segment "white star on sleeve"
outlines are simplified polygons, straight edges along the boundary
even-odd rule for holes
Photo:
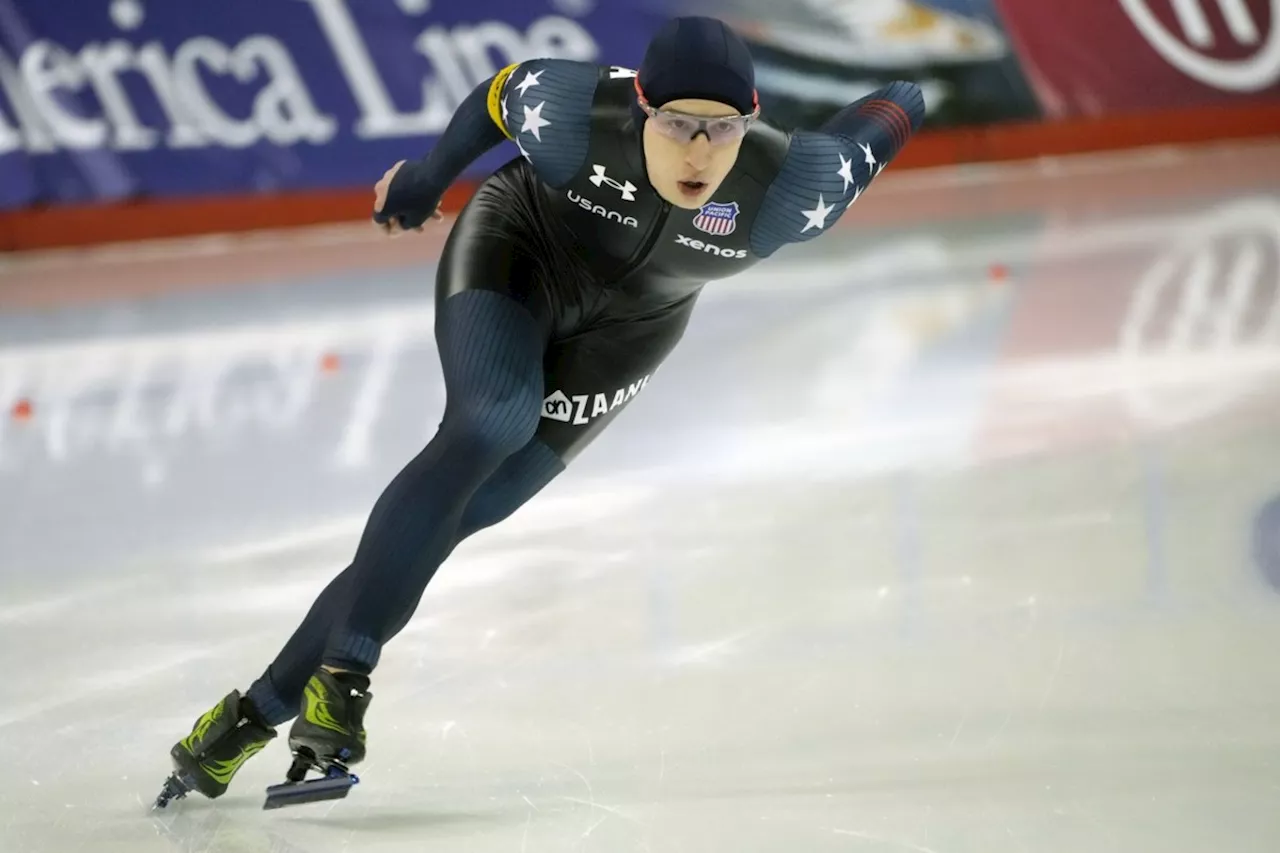
[[[820,194],[818,200],[817,207],[811,211],[801,211],[807,220],[806,224],[801,233],[815,227],[821,230],[825,225],[825,220],[832,210],[834,210],[834,206],[826,206],[822,195]]]
[[[517,147],[521,154],[527,161],[532,162],[532,159],[528,152],[524,149],[520,142],[518,138],[515,141]]]
[[[837,173],[844,181],[843,192],[847,192],[850,185],[855,183],[851,172],[853,160],[844,158],[843,153],[838,153],[841,163],[841,167]]]
[[[516,87],[519,91],[522,98],[529,87],[539,85],[538,77],[546,70],[544,69],[535,73],[531,72],[526,72],[526,76]]]
[[[532,109],[527,106],[523,106],[524,112],[524,117],[521,132],[531,132],[538,141],[541,142],[540,133],[540,129],[549,126],[551,122],[542,118],[541,113],[542,108],[545,106],[545,102],[540,102]]]
[[[507,103],[507,98],[505,95],[501,101],[501,112],[504,125],[508,122],[509,114]]]
[[[877,163],[876,158],[871,148],[870,144],[857,143],[864,153],[865,157],[865,163],[870,167],[874,167]]]

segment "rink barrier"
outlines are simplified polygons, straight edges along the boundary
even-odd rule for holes
[[[369,217],[372,200],[372,177],[368,188],[344,190],[134,201],[114,204],[36,207],[0,212],[0,252],[87,246],[138,240],[253,231],[356,221]],[[1027,160],[1053,156],[1235,140],[1280,138],[1280,103],[1266,103],[1205,107],[1052,122],[1006,123],[972,128],[930,131],[913,140],[893,164],[894,173],[910,169]],[[458,183],[442,200],[446,211],[457,211],[473,192],[472,184]]]
[[[1183,210],[1187,199],[1227,199],[1255,194],[1261,176],[1277,174],[1280,140],[1268,139],[1153,147],[954,167],[893,171],[881,178],[872,192],[874,203],[856,205],[837,224],[850,237],[873,243],[898,232],[909,233],[927,223],[1024,218],[1029,222],[1077,223],[1095,221],[1101,208],[1111,217],[1144,216],[1154,210]],[[300,228],[206,235],[0,255],[0,312],[55,309],[81,303],[127,300],[337,276],[370,275],[382,270],[395,274],[428,274],[447,241],[452,217],[409,238],[387,240],[366,220]],[[1024,263],[1029,246],[1015,239],[1011,244],[974,244],[978,254],[963,263],[974,269],[996,262],[1008,265]],[[1169,240],[1167,221],[1131,229],[1108,227],[1088,240]]]

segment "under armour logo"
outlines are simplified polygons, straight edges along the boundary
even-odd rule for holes
[[[622,200],[635,201],[634,191],[638,188],[629,181],[621,183],[607,176],[605,165],[593,164],[594,175],[588,179],[597,187],[607,185],[621,192]]]

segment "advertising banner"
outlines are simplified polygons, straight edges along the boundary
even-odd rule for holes
[[[465,3],[424,0],[79,0],[0,0],[0,209],[43,203],[102,201],[138,196],[179,196],[369,186],[396,160],[421,156],[444,129],[458,104],[474,87],[508,63],[541,55],[616,64],[637,64],[656,22],[637,3],[590,0],[475,0]],[[500,149],[474,165],[477,171],[496,166],[517,153]]]
[[[976,127],[1004,122],[1108,115],[1280,98],[1280,0],[1079,0],[1069,3],[1014,0],[481,0],[469,3],[409,0],[0,0],[0,209],[152,198],[227,196],[370,187],[392,163],[426,153],[470,90],[509,62],[542,55],[636,67],[651,34],[665,15],[697,12],[724,17],[745,37],[755,58],[762,105],[770,119],[786,127],[813,127],[847,104],[894,79],[910,79],[922,86],[927,104],[926,128]],[[505,144],[473,165],[467,176],[477,177],[517,154]]]
[[[992,0],[732,0],[692,0],[694,8],[729,21],[748,43],[755,59],[762,106],[774,120],[788,126],[814,127],[841,107],[894,80],[912,80],[921,86],[927,106],[926,128],[969,126],[1004,120],[1039,118],[1039,109]],[[673,5],[688,7],[690,3],[673,0]]]
[[[1237,103],[1280,97],[1280,0],[944,0],[690,0],[700,8],[731,21],[750,44],[757,61],[762,102],[773,117],[801,126],[820,122],[830,111],[893,79],[910,79],[922,86],[928,107],[926,127],[976,126],[1007,120],[1061,119]]]
[[[1081,0],[1069,3],[1046,3],[1041,0],[997,0],[1001,15],[1047,118],[1059,118],[1220,104],[1247,99],[1280,97],[1280,3],[1276,0]]]

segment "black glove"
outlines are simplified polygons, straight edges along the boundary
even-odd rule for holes
[[[382,210],[374,212],[373,218],[376,223],[383,224],[395,221],[404,229],[411,230],[422,226],[432,215],[438,206],[443,190],[431,180],[423,160],[406,161],[392,178]]]

